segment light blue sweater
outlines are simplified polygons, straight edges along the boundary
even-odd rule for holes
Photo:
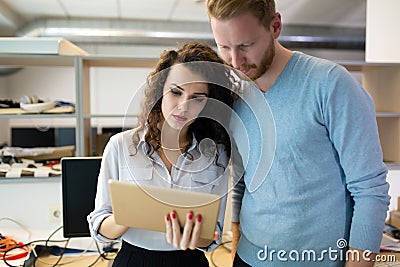
[[[352,247],[364,250],[378,251],[389,203],[388,186],[386,179],[387,169],[383,162],[372,99],[356,80],[341,66],[325,60],[315,58],[296,51],[271,89],[261,94],[267,101],[272,112],[275,134],[265,134],[261,137],[262,131],[247,106],[239,100],[234,108],[245,125],[247,136],[235,136],[239,149],[243,149],[243,139],[247,138],[250,151],[244,179],[246,187],[239,183],[234,190],[233,221],[240,220],[240,224],[242,236],[238,248],[238,253],[243,260],[253,266],[343,266],[346,249]],[[260,145],[268,142],[274,143],[275,154],[266,158],[261,156]],[[266,164],[271,166],[267,177],[253,177],[256,169]],[[261,181],[258,186],[250,185],[255,179]],[[272,165],[259,161],[272,159]],[[349,246],[342,249],[344,242]],[[264,110],[267,118],[268,110]]]

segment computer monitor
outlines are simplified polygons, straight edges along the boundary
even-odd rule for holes
[[[11,130],[11,146],[16,147],[30,148],[37,147],[55,147],[55,128],[50,128],[41,130],[36,128],[26,128],[13,127]]]
[[[97,181],[101,163],[101,157],[66,157],[61,159],[62,177],[62,192],[63,214],[63,234],[65,238],[76,237],[90,237],[87,219],[87,215],[94,209],[94,205],[97,187]]]

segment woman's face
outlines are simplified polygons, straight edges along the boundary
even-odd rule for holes
[[[163,96],[161,106],[162,113],[168,125],[172,128],[177,130],[181,130],[188,127],[198,116],[203,109],[207,102],[207,98],[209,93],[207,84],[204,77],[199,74],[193,72],[185,66],[179,65],[173,65],[171,68],[163,88]]]

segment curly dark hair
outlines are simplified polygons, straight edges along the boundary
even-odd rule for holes
[[[215,101],[208,101],[198,118],[188,127],[188,139],[194,135],[198,142],[206,138],[213,140],[217,144],[222,144],[225,148],[229,158],[231,153],[231,144],[229,135],[227,131],[223,126],[227,126],[229,121],[230,113],[226,114],[226,108],[218,108],[218,106],[232,108],[233,103],[236,98],[236,94],[239,84],[232,74],[231,70],[208,44],[196,42],[187,42],[178,50],[169,50],[165,51],[160,55],[160,59],[154,69],[148,76],[140,113],[138,120],[137,130],[133,140],[135,149],[140,141],[138,131],[148,128],[144,138],[147,145],[147,155],[151,157],[152,153],[161,147],[161,134],[158,123],[163,120],[161,105],[164,85],[169,73],[170,67],[177,64],[196,62],[196,64],[185,64],[184,66],[196,73],[200,74],[207,79],[209,92],[208,98],[217,100]],[[220,118],[211,117],[202,114],[214,114]],[[208,102],[217,102],[225,104],[226,105],[216,105]],[[186,149],[189,149],[190,143]]]

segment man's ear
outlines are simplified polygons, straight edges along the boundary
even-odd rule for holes
[[[276,12],[271,22],[271,29],[274,37],[276,40],[279,36],[281,32],[282,28],[281,14],[278,12]]]

